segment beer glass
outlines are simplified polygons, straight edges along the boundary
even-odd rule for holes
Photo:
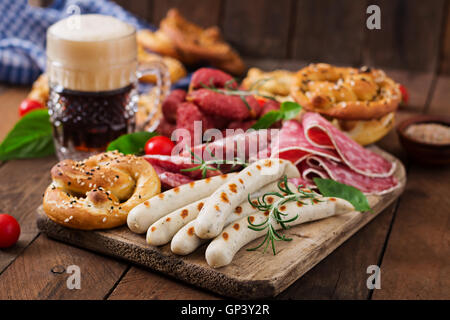
[[[69,17],[54,24],[47,30],[47,71],[49,78],[50,93],[48,107],[53,130],[56,153],[59,159],[71,158],[77,160],[104,151],[109,143],[121,135],[135,131],[136,127],[135,117],[138,99],[137,87],[139,77],[148,74],[156,75],[157,92],[153,111],[157,109],[170,88],[170,79],[167,68],[163,63],[157,62],[138,67],[136,33],[134,27],[113,17],[95,14],[88,14]],[[153,117],[150,113],[148,121]]]

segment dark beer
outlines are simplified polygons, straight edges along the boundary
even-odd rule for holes
[[[65,89],[60,90],[54,89],[52,92],[49,103],[52,104],[51,112],[55,141],[61,147],[78,151],[87,152],[99,152],[104,151],[109,143],[113,140],[124,134],[133,132],[135,129],[135,123],[136,101],[132,101],[136,98],[134,85],[131,85],[124,88],[110,91],[94,92],[84,92]]]

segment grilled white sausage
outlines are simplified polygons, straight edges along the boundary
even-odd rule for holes
[[[253,163],[229,180],[215,191],[206,202],[199,214],[196,220],[195,227],[195,234],[199,237],[205,239],[216,237],[222,230],[228,216],[233,210],[237,206],[244,201],[249,193],[252,193],[271,182],[278,180],[285,175],[289,178],[295,178],[300,176],[298,169],[289,161],[278,159],[264,159]]]
[[[168,243],[181,228],[191,221],[195,219],[202,208],[207,199],[207,198],[200,200],[186,206],[178,209],[167,215],[161,218],[150,226],[148,230],[146,239],[148,244],[158,246]],[[274,182],[264,187],[251,195],[251,199],[256,198],[268,192],[278,191],[277,182]],[[245,210],[249,207],[254,211],[254,208],[245,200],[241,207],[237,207],[234,212]],[[290,185],[291,188],[296,188]]]
[[[249,224],[248,219],[255,225],[263,223],[267,218],[267,213],[259,211],[258,213],[253,214],[246,218],[242,218],[238,221],[225,228],[222,233],[211,242],[207,247],[205,255],[208,264],[213,267],[219,267],[227,265],[231,262],[236,253],[244,246],[253,240],[265,235],[267,233],[267,229],[260,231],[256,231],[248,228]],[[288,214],[282,218],[286,220],[293,218],[298,214],[298,218],[287,225],[292,226],[341,214],[353,211],[354,207],[346,200],[334,198],[327,198],[321,197],[320,202],[314,203],[312,199],[304,200],[305,205],[295,202],[289,202],[285,204],[282,211],[280,206],[280,211]],[[277,230],[282,226],[274,220],[270,219],[269,223]]]
[[[171,242],[171,251],[176,254],[183,255],[189,254],[196,250],[199,246],[208,241],[209,240],[199,238],[195,233],[195,220],[188,223],[175,234]],[[242,218],[258,212],[246,199],[242,204],[236,207],[228,217],[225,223],[226,226]],[[269,192],[281,192],[278,188],[278,182],[273,182],[264,187],[257,192],[251,195],[251,199],[257,198]],[[292,184],[288,182],[289,189],[296,192],[296,187]]]
[[[169,242],[177,232],[185,225],[195,219],[203,206],[207,198],[205,198],[188,205],[177,210],[161,218],[150,226],[147,232],[146,240],[148,244],[152,245],[157,246],[163,245]]]
[[[180,186],[159,194],[133,208],[129,213],[127,219],[127,223],[130,230],[136,233],[145,233],[152,224],[160,218],[177,209],[204,198],[210,195],[220,186],[238,174],[233,173],[204,179]]]

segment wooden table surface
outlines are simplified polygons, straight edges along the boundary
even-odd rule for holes
[[[408,180],[404,194],[375,219],[277,297],[277,299],[450,299],[450,167],[421,166],[409,162],[402,150],[395,132],[390,132],[378,145],[401,159],[407,168]],[[68,245],[48,238],[37,230],[35,209],[40,205],[43,193],[50,180],[49,170],[57,161],[54,156],[41,159],[17,160],[0,164],[0,211],[14,215],[21,225],[22,232],[18,242],[13,248],[0,250],[0,299],[223,299],[218,296],[132,264]],[[400,109],[397,120],[401,120],[417,113],[450,115],[450,78],[427,73],[415,73],[397,70],[387,70],[388,74],[408,88],[410,93],[409,105]],[[28,91],[29,87],[16,87],[0,86],[0,141],[18,119],[17,107]],[[65,284],[69,275],[65,271],[69,265],[78,265],[81,270],[81,290],[69,290]],[[378,265],[381,269],[381,290],[369,290],[366,285],[368,275],[366,271],[369,265]],[[268,61],[248,62],[269,69],[280,67],[298,69],[300,64]]]

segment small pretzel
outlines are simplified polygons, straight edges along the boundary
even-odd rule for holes
[[[391,78],[387,77],[383,71],[364,67],[360,69],[336,67],[328,64],[319,63],[321,64],[312,64],[298,71],[291,89],[291,94],[294,99],[303,106],[306,110],[316,112],[335,118],[347,120],[369,120],[381,117],[396,110],[401,100],[401,95],[398,84],[394,82]]]
[[[44,210],[50,219],[67,227],[86,230],[99,229],[106,229],[116,227],[126,223],[128,213],[131,209],[160,192],[160,181],[154,169],[145,159],[131,155],[126,155],[116,152],[108,152],[93,156],[83,161],[64,160],[55,165],[51,170],[52,182],[47,189],[44,195],[43,206]]]

